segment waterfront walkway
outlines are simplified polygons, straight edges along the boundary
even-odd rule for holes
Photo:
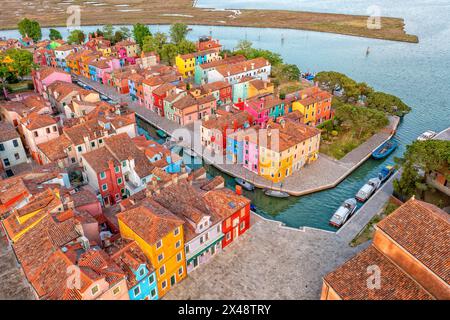
[[[2,226],[0,226],[0,300],[34,300],[35,298],[32,289],[28,283],[23,272],[20,267],[5,234]]]
[[[219,164],[203,150],[194,150],[197,154],[201,155],[205,162],[214,166],[223,172],[229,175],[247,180],[253,184],[258,188],[265,188],[284,191],[293,196],[300,196],[336,187],[341,182],[369,158],[374,150],[392,137],[398,126],[400,121],[399,117],[393,116],[389,118],[390,123],[387,127],[350,152],[340,160],[333,159],[321,153],[318,160],[308,165],[284,180],[282,184],[274,184],[270,181],[248,170],[244,169],[242,165],[238,164]],[[78,77],[82,81],[89,85],[97,91],[109,97],[114,100],[128,103],[129,109],[135,112],[137,116],[154,126],[170,135],[176,130],[182,128],[188,130],[192,137],[194,133],[192,126],[181,126],[141,106],[137,102],[131,101],[130,95],[120,95],[116,90],[86,78]]]

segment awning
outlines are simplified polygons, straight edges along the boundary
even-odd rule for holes
[[[210,244],[202,250],[197,253],[187,260],[188,265],[192,260],[193,260],[213,246],[224,238],[224,235],[221,235],[219,238]]]

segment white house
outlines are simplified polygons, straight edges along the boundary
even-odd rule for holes
[[[27,161],[27,157],[19,135],[15,128],[11,124],[4,121],[0,121],[0,163],[0,168],[7,168]]]
[[[257,58],[229,65],[220,66],[215,69],[208,71],[208,83],[211,83],[219,81],[225,81],[231,84],[235,84],[239,82],[242,78],[247,77],[252,77],[257,78],[261,80],[267,81],[269,79],[271,72],[271,65],[269,61],[263,58]]]

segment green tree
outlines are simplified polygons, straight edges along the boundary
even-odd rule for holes
[[[411,111],[411,108],[407,105],[400,99],[396,96],[381,92],[373,92],[368,95],[367,104],[368,107],[383,111],[390,114],[395,115],[402,116]]]
[[[108,40],[113,41],[114,35],[114,27],[110,24],[108,24],[104,26],[103,27],[102,29],[103,37]]]
[[[0,54],[0,84],[2,88],[4,93],[7,82],[13,82],[31,73],[31,71],[34,67],[33,60],[33,54],[26,50],[14,49],[10,49]]]
[[[150,36],[152,35],[148,26],[138,23],[133,26],[133,35],[135,40],[139,45],[142,49],[143,43],[143,39],[144,41],[145,37]]]
[[[192,42],[185,39],[184,39],[180,41],[177,46],[178,49],[177,50],[179,54],[186,54],[196,52],[197,50],[195,43]]]
[[[162,48],[167,42],[167,38],[166,34],[159,32],[157,33],[156,34],[152,36],[148,36],[144,38],[143,43],[142,50],[145,52],[155,52],[159,54],[160,54]]]
[[[58,40],[62,39],[62,35],[61,34],[58,30],[54,29],[50,29],[50,33],[49,36],[50,40]]]
[[[440,140],[430,140],[426,141],[416,141],[407,146],[406,150],[402,158],[395,159],[398,164],[402,166],[402,174],[400,179],[394,181],[394,190],[403,197],[408,198],[415,194],[419,190],[427,190],[426,177],[432,172],[437,171],[446,172],[450,166],[450,141]]]
[[[119,30],[123,36],[124,39],[127,39],[131,37],[131,32],[129,28],[124,26],[123,26],[119,28]]]
[[[42,33],[40,25],[37,21],[28,19],[29,18],[23,18],[18,24],[18,28],[20,33],[22,37],[26,37],[27,36],[31,38],[35,41],[39,41],[42,37]]]
[[[126,39],[126,38],[120,30],[117,30],[114,35],[114,36],[111,41],[112,41],[113,44],[115,44]]]
[[[171,43],[166,43],[168,44],[164,44],[162,48],[161,47],[160,59],[165,62],[171,65],[173,65],[175,58],[178,54],[178,49],[176,45]]]
[[[170,33],[171,41],[176,44],[178,44],[183,40],[185,39],[188,33],[188,27],[186,24],[180,23],[174,23],[176,24],[172,24],[170,28]]]
[[[80,44],[84,43],[86,37],[83,31],[79,30],[73,30],[70,34],[67,40],[69,44]]]

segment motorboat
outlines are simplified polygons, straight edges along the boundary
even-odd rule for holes
[[[388,140],[379,147],[372,153],[372,157],[375,159],[382,159],[390,155],[398,146],[398,142],[397,142],[394,140]]]
[[[429,130],[420,135],[417,139],[417,141],[425,141],[433,139],[437,134],[436,132]]]
[[[166,133],[162,130],[158,130],[160,129],[156,130],[157,135],[162,138],[166,138],[168,137],[167,133]]]
[[[282,198],[288,198],[290,195],[286,192],[275,190],[265,189],[264,192],[264,194],[271,197]]]
[[[353,214],[356,210],[357,206],[357,202],[356,199],[352,198],[351,199],[347,199],[338,209],[334,214],[331,219],[330,218],[329,224],[337,228],[339,228],[347,222],[348,220]]]
[[[245,189],[249,191],[254,191],[255,187],[254,185],[247,181],[243,179],[239,178],[235,178],[235,182],[239,185],[243,187]]]
[[[359,190],[355,197],[358,201],[363,202],[364,202],[370,198],[380,186],[382,181],[378,178],[372,178]]]
[[[385,182],[395,171],[395,167],[393,166],[384,166],[378,175],[379,180],[380,178],[381,183]]]

